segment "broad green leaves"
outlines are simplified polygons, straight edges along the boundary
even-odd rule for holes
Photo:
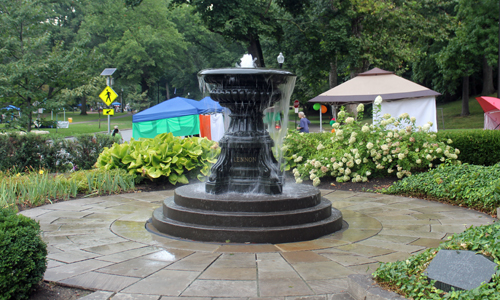
[[[205,138],[185,138],[175,137],[170,133],[165,133],[157,136],[153,139],[141,139],[138,141],[133,140],[129,143],[119,144],[115,144],[110,148],[106,148],[101,154],[96,164],[98,167],[108,170],[116,168],[128,170],[129,173],[141,176],[144,178],[155,179],[162,177],[166,177],[173,184],[180,183],[187,184],[189,181],[186,175],[195,176],[201,180],[208,175],[209,168],[215,161],[220,152],[217,143],[210,141]]]

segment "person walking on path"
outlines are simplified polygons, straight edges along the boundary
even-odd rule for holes
[[[304,113],[305,112],[299,112],[299,116],[300,120],[299,126],[297,128],[300,132],[309,133],[309,126],[311,123],[306,117]]]

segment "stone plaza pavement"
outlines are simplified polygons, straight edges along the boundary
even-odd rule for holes
[[[165,198],[173,195],[173,191],[125,194],[73,200],[26,210],[21,213],[39,221],[43,232],[43,238],[48,244],[48,267],[44,276],[45,280],[97,291],[81,299],[110,299],[114,300],[131,299],[285,299],[352,299],[347,292],[347,276],[351,274],[371,274],[377,267],[379,262],[389,262],[404,259],[429,247],[435,247],[453,233],[463,232],[467,227],[493,223],[494,219],[485,214],[459,207],[414,198],[368,193],[322,190],[322,195],[331,201],[335,207],[341,210],[349,228],[313,241],[279,244],[230,244],[195,242],[164,237],[148,232],[145,228],[145,223],[151,216],[154,209],[159,208]]]

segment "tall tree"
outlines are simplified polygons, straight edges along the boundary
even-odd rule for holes
[[[166,0],[145,0],[141,5],[134,7],[126,7],[121,0],[105,0],[92,3],[86,16],[79,34],[88,37],[90,41],[89,46],[94,46],[96,50],[104,55],[104,67],[117,67],[116,78],[122,84],[140,84],[141,94],[147,91],[156,84],[166,70],[175,68],[182,63],[181,56],[187,45],[182,36],[177,30],[175,25],[171,22]]]
[[[215,33],[217,33],[230,40],[244,42],[247,46],[247,51],[256,59],[256,64],[261,67],[265,67],[265,60],[262,51],[261,39],[265,36],[275,38],[282,35],[282,30],[278,20],[282,17],[277,12],[280,7],[293,14],[298,14],[309,5],[309,0],[246,0],[235,1],[215,0],[208,3],[202,0],[173,0],[174,5],[185,4],[192,6],[195,13],[199,14],[207,29]],[[125,3],[130,6],[137,6],[143,2],[142,0],[125,0]]]
[[[71,77],[72,69],[82,57],[82,53],[77,48],[65,49],[63,41],[52,39],[54,26],[57,22],[51,2],[42,0],[0,0],[0,45],[0,102],[9,102],[21,108],[22,122],[19,127],[31,132],[33,111],[41,107],[48,109],[59,106],[54,97],[66,86],[66,81]]]

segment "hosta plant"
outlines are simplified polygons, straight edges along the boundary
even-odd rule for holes
[[[420,126],[415,125],[416,119],[405,112],[396,118],[386,114],[378,118],[378,123],[370,125],[361,123],[349,115],[342,109],[338,114],[337,123],[332,125],[336,132],[331,133],[307,134],[291,132],[287,135],[283,149],[288,169],[293,169],[293,173],[298,183],[307,178],[313,181],[313,185],[318,185],[322,177],[329,176],[334,177],[337,182],[351,181],[356,182],[366,181],[371,177],[381,177],[395,175],[399,178],[411,175],[412,171],[431,168],[436,164],[448,161],[458,162],[457,157],[459,150],[450,146],[452,140],[442,141],[438,140],[436,134],[429,131],[431,124]],[[380,104],[375,103],[374,112],[376,120],[380,110]],[[362,115],[364,107],[361,103],[358,107],[358,116]]]
[[[142,178],[156,179],[162,177],[168,178],[169,182],[173,184],[181,183],[186,184],[190,181],[186,175],[186,173],[201,180],[209,174],[210,166],[215,163],[220,151],[217,142],[211,141],[205,138],[194,137],[188,138],[175,137],[170,133],[163,133],[152,139],[144,138],[137,140],[133,140],[128,143],[120,144],[115,144],[110,148],[105,148],[98,158],[96,165],[99,168],[103,168],[108,170],[116,168],[128,170],[129,174],[134,174]]]

